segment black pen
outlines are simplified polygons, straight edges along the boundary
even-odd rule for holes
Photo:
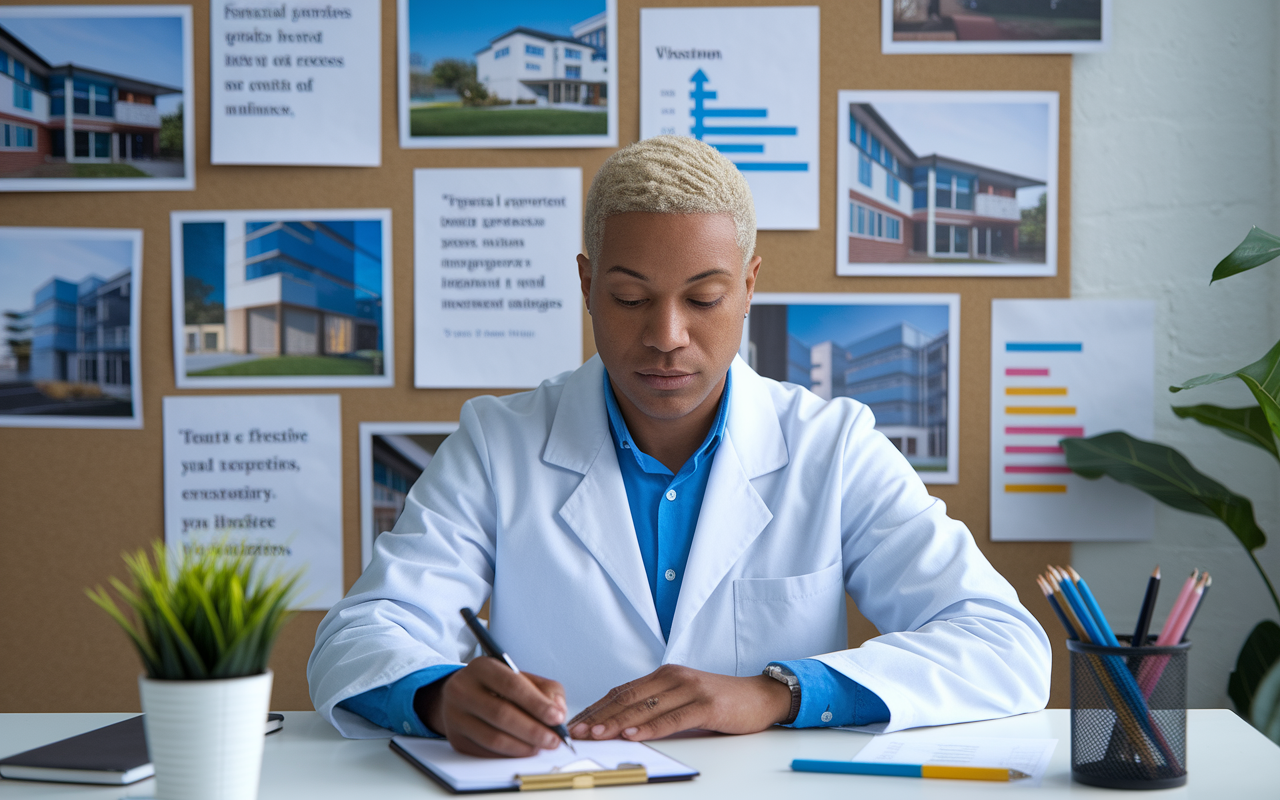
[[[476,637],[485,654],[503,662],[514,672],[518,674],[521,672],[512,659],[498,644],[487,629],[469,608],[464,608],[459,611],[467,625]],[[576,756],[576,750],[571,743],[567,727],[563,724],[548,726],[565,744]]]

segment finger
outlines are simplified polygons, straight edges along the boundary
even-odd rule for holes
[[[619,737],[632,741],[644,741],[666,737],[682,731],[704,727],[705,710],[699,702],[692,702],[678,707],[669,709],[665,712],[649,719],[623,728],[619,733]]]
[[[521,673],[529,678],[540,692],[553,700],[559,707],[564,715],[567,716],[567,701],[565,691],[562,685],[557,681],[527,672]],[[565,721],[563,716],[561,722]]]
[[[487,659],[493,663],[486,665],[477,676],[486,689],[508,700],[545,725],[557,725],[563,723],[566,717],[566,709],[553,696],[543,692],[533,678],[538,677],[512,671],[496,659]],[[563,696],[563,688],[558,690]]]
[[[603,717],[590,728],[591,739],[613,739],[623,735],[624,730],[640,727],[694,701],[696,697],[694,692],[687,686],[676,686],[666,691],[651,694],[619,708],[607,717]]]
[[[456,751],[467,755],[490,758],[501,757],[529,757],[537,754],[539,749],[519,740],[508,734],[484,723],[472,717],[474,724],[462,730],[450,733],[449,741]]]
[[[578,714],[571,723],[571,733],[576,736],[586,737],[591,728],[616,713],[619,703],[628,703],[633,699],[638,689],[648,684],[654,676],[651,674],[613,688],[606,695]]]
[[[466,710],[475,720],[534,749],[554,749],[560,741],[551,729],[505,698],[488,693],[481,693],[472,699]],[[476,732],[484,729],[471,725],[466,735],[476,739]],[[487,734],[477,741],[489,748],[488,740],[493,738]]]

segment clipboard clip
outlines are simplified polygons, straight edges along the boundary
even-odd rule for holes
[[[576,772],[553,772],[538,774],[519,774],[515,775],[520,791],[529,791],[559,789],[588,789],[604,786],[647,783],[648,777],[646,768],[639,764],[623,763],[613,770],[580,771]]]

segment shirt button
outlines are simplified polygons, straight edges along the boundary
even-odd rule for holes
[[[676,577],[676,572],[672,569],[668,569],[665,573],[665,577],[667,581],[674,581]]]
[[[622,444],[622,448],[625,449],[630,449],[630,443],[628,442],[623,442]]]
[[[403,729],[406,733],[411,733],[411,726],[408,721],[404,721],[402,725]]]
[[[677,495],[676,491],[673,488],[667,491],[665,496],[668,501],[673,501],[676,499]]]
[[[830,722],[833,717],[832,713],[828,711],[824,711],[821,715],[821,721],[825,723]]]

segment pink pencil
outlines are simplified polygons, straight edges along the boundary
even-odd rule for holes
[[[1189,600],[1195,585],[1199,577],[1199,570],[1195,569],[1191,575],[1185,582],[1181,590],[1156,642],[1157,646],[1166,646],[1176,643],[1180,640],[1176,638],[1169,640],[1174,625]]]
[[[1188,601],[1184,603],[1176,620],[1172,616],[1166,623],[1166,628],[1170,633],[1170,643],[1177,644],[1181,641],[1211,579],[1206,571],[1195,584]],[[1139,671],[1138,681],[1144,696],[1149,698],[1160,679],[1168,663],[1169,655],[1146,659]],[[1161,641],[1163,641],[1165,631],[1162,631]],[[1159,641],[1156,646],[1162,646]]]

